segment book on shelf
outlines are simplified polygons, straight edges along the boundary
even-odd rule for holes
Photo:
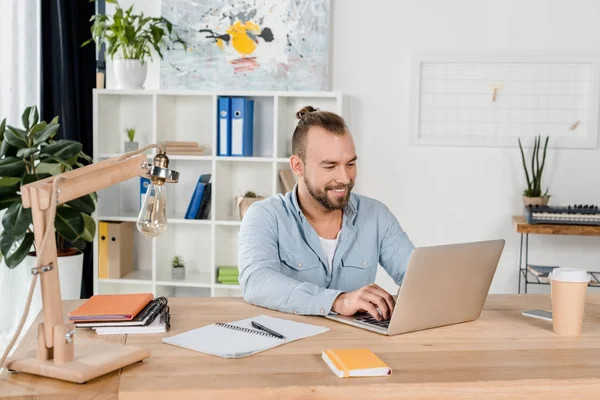
[[[168,156],[169,155],[204,155],[205,151],[204,146],[200,146],[197,142],[189,141],[165,141],[163,145]]]
[[[550,283],[549,274],[556,268],[560,268],[557,266],[546,266],[529,264],[526,269],[535,276],[540,283]],[[592,271],[587,271],[590,278],[589,286],[600,287],[600,272]]]
[[[537,277],[548,277],[550,273],[551,273],[553,269],[558,268],[558,266],[548,266],[540,265],[528,264],[527,266],[527,270]]]
[[[185,215],[185,219],[199,219],[198,216],[202,216],[202,207],[203,203],[210,202],[210,194],[207,189],[211,178],[211,174],[202,174],[198,179],[197,184],[193,192]],[[207,205],[205,203],[204,208],[204,212],[206,212]]]
[[[239,285],[239,271],[237,266],[222,266],[218,268],[217,275],[217,282],[224,284]]]

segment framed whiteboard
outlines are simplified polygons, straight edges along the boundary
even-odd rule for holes
[[[547,147],[578,148],[593,148],[597,147],[599,93],[598,79],[600,58],[579,56],[534,56],[432,55],[418,54],[413,57],[411,69],[410,144],[418,145],[469,146],[518,146],[518,137],[527,148],[533,145],[533,136],[551,136]]]

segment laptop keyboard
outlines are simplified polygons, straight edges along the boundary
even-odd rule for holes
[[[383,328],[388,329],[390,320],[377,321],[375,318],[370,315],[368,315],[368,316],[360,318],[355,319],[355,322],[356,321]]]

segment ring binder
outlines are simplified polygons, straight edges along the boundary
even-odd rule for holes
[[[156,317],[167,307],[167,299],[161,296],[155,299],[150,307],[145,314],[143,318],[148,318],[144,325],[148,325],[153,322]]]
[[[254,334],[278,339],[282,340],[280,338],[265,331],[260,331],[252,329],[242,327],[225,323],[218,322],[214,325],[221,327],[234,330],[241,331],[241,332]]]

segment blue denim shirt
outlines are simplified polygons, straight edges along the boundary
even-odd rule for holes
[[[238,257],[239,279],[244,299],[249,303],[280,311],[309,315],[322,315],[330,313],[333,302],[340,293],[358,289],[374,282],[379,263],[399,285],[403,279],[409,258],[414,246],[391,211],[379,201],[353,193],[343,213],[342,226],[330,273],[326,256],[323,251],[318,235],[301,211],[297,199],[297,186],[285,195],[281,194],[253,203],[248,209],[242,221],[238,238]]]

